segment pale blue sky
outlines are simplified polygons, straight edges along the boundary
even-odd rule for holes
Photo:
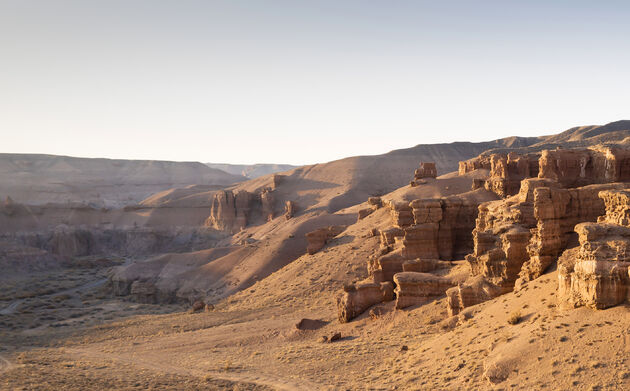
[[[514,135],[539,135],[557,132],[576,125],[601,124],[630,117],[630,2],[622,1],[178,1],[0,0],[0,152],[25,152],[94,157],[188,160],[236,163],[271,162],[301,164],[321,162],[358,154],[375,154],[423,143],[486,140]]]

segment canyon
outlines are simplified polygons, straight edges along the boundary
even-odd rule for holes
[[[86,385],[81,372],[91,373],[101,388],[174,388],[182,384],[191,389],[365,389],[366,383],[377,389],[568,389],[625,389],[630,387],[628,328],[630,297],[630,121],[573,128],[556,135],[526,138],[512,137],[489,142],[422,145],[377,156],[359,156],[247,178],[195,163],[96,161],[50,156],[0,155],[0,263],[4,292],[0,298],[1,346],[0,388],[13,389],[41,386],[47,378],[49,390],[66,383],[77,389]],[[97,189],[89,186],[95,181],[104,185]]]

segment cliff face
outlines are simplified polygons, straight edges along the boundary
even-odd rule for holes
[[[253,220],[260,223],[261,218],[265,221],[271,221],[274,217],[274,210],[275,206],[273,192],[270,188],[264,188],[254,193],[251,193],[245,190],[239,190],[235,192],[231,190],[224,190],[216,192],[212,200],[210,215],[206,221],[205,225],[221,231],[236,233],[248,226],[252,219]]]

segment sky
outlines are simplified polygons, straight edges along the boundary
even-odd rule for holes
[[[511,136],[534,136],[556,133],[578,125],[602,124],[630,117],[630,1],[352,1],[122,0],[0,0],[0,152],[61,154],[70,156],[236,163],[270,163],[311,164],[350,156],[376,154],[426,143],[488,140]]]

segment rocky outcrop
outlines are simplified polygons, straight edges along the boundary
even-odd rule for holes
[[[286,201],[284,215],[286,220],[288,220],[292,218],[295,214],[297,209],[296,203],[292,201],[288,200],[290,201]]]
[[[521,181],[526,178],[535,177],[538,175],[538,156],[534,154],[524,155],[520,155],[512,152],[506,155],[504,154],[492,154],[490,157],[490,175],[484,184],[486,189],[493,192],[503,198],[517,194],[519,191]]]
[[[308,254],[314,254],[322,248],[324,247],[328,240],[333,238],[338,235],[345,230],[346,226],[328,226],[330,227],[321,228],[314,231],[310,232],[305,235],[308,243],[307,248]]]
[[[605,207],[605,215],[598,218],[598,222],[604,222],[624,226],[630,226],[630,190],[614,190],[612,191],[600,191],[598,194],[600,198],[604,201]]]
[[[577,187],[591,184],[630,181],[630,150],[616,147],[595,147],[590,149],[572,150],[559,149],[543,151],[540,161],[540,170],[539,177],[555,180],[565,187]]]
[[[442,264],[446,264],[447,262],[440,261],[439,259],[418,259],[414,260],[405,261],[402,265],[402,270],[405,272],[416,272],[427,273],[435,270],[439,268]]]
[[[240,231],[248,225],[251,220],[261,215],[264,221],[268,221],[274,218],[274,197],[272,188],[264,188],[254,194],[244,190],[240,190],[236,192],[229,190],[218,191],[212,199],[210,215],[206,221],[205,225],[221,231],[233,233]]]
[[[403,272],[395,274],[394,278],[396,299],[396,308],[400,309],[414,305],[421,304],[436,298],[445,294],[446,290],[454,285],[449,278],[426,273],[416,272]]]
[[[369,197],[367,201],[369,205],[377,209],[383,206],[382,198],[373,196],[371,197]]]
[[[232,191],[218,191],[213,198],[211,208],[211,213],[205,225],[211,226],[217,230],[228,231],[232,232],[236,225],[236,211],[235,196]]]
[[[479,206],[479,214],[473,234],[474,242],[474,251],[465,258],[469,262],[474,283],[468,283],[449,291],[449,312],[456,313],[465,306],[481,302],[521,287],[529,281],[538,277],[552,264],[574,239],[573,227],[578,223],[596,220],[604,211],[604,202],[598,196],[599,191],[624,187],[626,185],[617,183],[592,185],[570,189],[562,188],[560,183],[550,179],[536,179],[524,179],[518,194],[503,200],[489,202]]]
[[[478,275],[471,278],[446,291],[447,299],[447,308],[450,317],[456,315],[465,308],[487,301],[502,294],[501,288],[487,281],[482,275]]]
[[[346,286],[342,295],[337,298],[337,302],[338,318],[341,323],[346,323],[358,316],[370,307],[381,302],[393,300],[393,284],[390,282],[378,283],[364,282]]]
[[[364,209],[360,209],[357,214],[357,221],[359,221],[363,219],[368,216],[374,212],[374,209],[370,208],[362,208]]]
[[[260,195],[260,199],[262,207],[262,216],[265,221],[271,221],[274,217],[274,195],[271,189],[266,188],[261,191]]]
[[[387,202],[394,225],[393,228],[381,231],[381,243],[383,250],[392,251],[396,238],[401,238],[403,256],[409,259],[420,258],[438,258],[448,260],[458,257],[462,257],[472,250],[472,230],[475,226],[475,222],[478,212],[478,203],[459,196],[453,196],[437,199],[418,199],[409,203],[403,202]]]
[[[559,280],[558,298],[562,307],[572,307],[585,306],[597,309],[604,309],[628,301],[628,294],[630,286],[630,278],[627,270],[630,265],[630,227],[606,223],[581,223],[575,229],[579,236],[580,248],[566,251],[559,261],[558,268],[559,272],[558,276]]]
[[[483,154],[477,157],[464,161],[460,161],[458,171],[459,175],[464,175],[467,173],[480,169],[491,170],[491,156],[489,155]]]
[[[380,230],[380,234],[381,252],[386,253],[392,251],[395,246],[397,240],[401,240],[404,236],[405,232],[403,229],[396,227],[391,227],[386,229]]]
[[[394,226],[400,228],[404,228],[410,226],[414,223],[413,210],[408,202],[387,202],[387,203]]]
[[[426,178],[437,178],[437,171],[435,162],[421,162],[419,168],[415,170],[414,175],[415,180]]]
[[[67,257],[82,256],[88,255],[92,253],[93,249],[96,245],[94,236],[89,230],[76,228],[67,226],[57,226],[54,230],[50,239],[45,247],[49,249],[54,254]]]
[[[374,282],[380,283],[381,282],[389,282],[393,281],[393,277],[395,274],[403,271],[403,264],[408,260],[402,256],[399,250],[388,254],[368,260],[368,273]]]
[[[565,251],[558,263],[558,271],[559,285],[558,296],[560,303],[563,307],[572,307],[585,306],[598,309],[607,308],[628,301],[630,292],[630,277],[629,273],[630,259],[630,225],[626,216],[630,210],[630,192],[624,190],[620,191],[603,191],[598,194],[606,204],[606,214],[598,219],[599,223],[583,223],[575,226],[575,231],[578,235],[580,244],[578,248]]]

